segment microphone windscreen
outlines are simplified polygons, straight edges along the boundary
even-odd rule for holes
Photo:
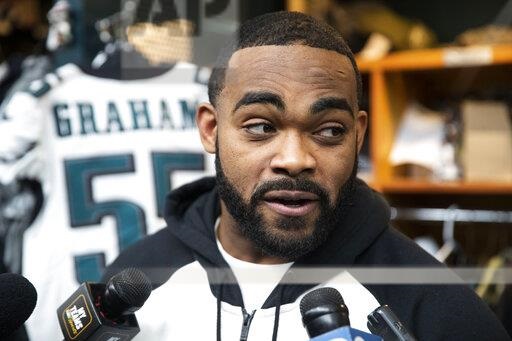
[[[130,306],[135,307],[141,307],[151,294],[152,288],[151,282],[147,276],[140,270],[133,268],[129,268],[122,271],[111,278],[109,282],[114,287],[117,294],[120,299]]]
[[[312,291],[305,295],[302,299],[300,303],[300,310],[302,317],[308,311],[312,309],[320,306],[329,305],[339,306],[344,305],[344,301],[339,291],[333,288],[329,287],[324,287]]]
[[[37,293],[34,287],[27,279],[20,275],[9,273],[0,274],[0,339],[8,336],[18,329],[26,321],[33,311],[35,307],[37,299]]]

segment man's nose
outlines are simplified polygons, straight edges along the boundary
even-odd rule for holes
[[[283,136],[283,138],[278,140],[276,150],[270,165],[273,171],[278,174],[284,174],[290,176],[297,176],[305,172],[309,173],[313,172],[316,167],[316,160],[312,154],[306,137],[302,136],[298,133],[288,133]]]

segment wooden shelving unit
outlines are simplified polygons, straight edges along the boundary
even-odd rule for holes
[[[393,53],[378,61],[370,61],[358,60],[358,66],[362,72],[372,72],[377,70],[390,71],[397,71],[439,69],[462,67],[475,67],[479,66],[508,64],[512,63],[512,45],[498,45],[492,46],[478,45],[480,46],[458,47],[453,47],[419,50],[412,50]]]
[[[437,182],[410,179],[397,175],[389,161],[389,157],[400,119],[407,103],[426,92],[431,91],[428,87],[438,79],[440,94],[448,97],[453,95],[460,96],[476,88],[495,85],[512,87],[512,45],[500,45],[498,46],[478,46],[408,51],[393,53],[378,61],[358,61],[361,72],[368,75],[370,98],[370,123],[372,127],[370,140],[372,161],[375,169],[371,183],[374,188],[385,193],[452,194],[489,194],[512,195],[512,183],[476,183],[460,181],[454,182]],[[455,81],[462,78],[466,73],[471,75],[465,83]],[[446,86],[447,80],[455,80]],[[483,77],[485,82],[477,81]]]
[[[510,90],[512,86],[512,44],[511,45],[452,47],[395,52],[378,61],[356,60],[361,72],[369,82],[370,126],[371,124],[370,150],[374,171],[368,182],[374,188],[386,194],[420,194],[469,195],[487,195],[512,196],[512,183],[486,182],[475,183],[462,181],[450,182],[437,182],[407,178],[397,174],[388,160],[403,111],[410,101],[431,90],[429,86],[435,85],[437,94],[441,96],[461,98],[472,90],[497,85]],[[311,0],[287,0],[287,10],[309,13]]]

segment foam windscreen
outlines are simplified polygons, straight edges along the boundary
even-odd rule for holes
[[[9,273],[0,274],[0,340],[8,336],[18,329],[26,321],[33,311],[35,307],[37,299],[37,293],[34,287],[27,279],[20,275]]]

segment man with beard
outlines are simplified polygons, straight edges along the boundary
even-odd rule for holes
[[[381,304],[389,304],[401,320],[420,340],[490,339],[499,340],[507,339],[506,332],[482,301],[467,287],[459,285],[384,285],[361,283],[350,274],[350,267],[442,267],[439,263],[406,238],[389,226],[389,210],[383,199],[355,177],[357,160],[367,125],[367,114],[357,106],[361,95],[361,80],[352,54],[339,34],[329,27],[303,14],[280,12],[261,16],[242,24],[236,38],[223,51],[213,71],[209,85],[210,103],[201,104],[197,111],[197,122],[205,151],[216,154],[216,178],[206,178],[179,188],[168,195],[165,213],[167,227],[125,251],[108,269],[104,280],[126,267],[140,267],[152,280],[155,289],[145,306],[138,312],[142,340],[308,340],[306,331],[302,328],[299,303],[304,294],[316,287],[330,286],[340,291],[349,310],[352,327],[366,331],[367,315]],[[314,269],[326,267],[336,269],[326,275]]]

